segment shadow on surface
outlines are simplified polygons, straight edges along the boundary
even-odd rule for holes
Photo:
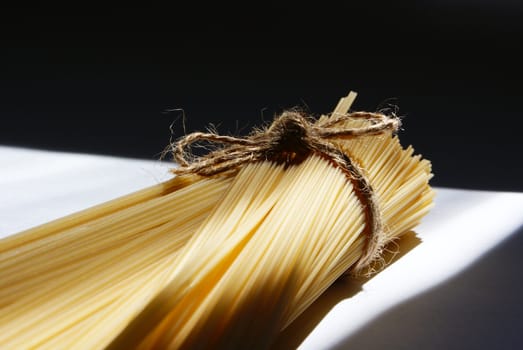
[[[424,293],[410,299],[386,312],[354,334],[348,337],[339,344],[336,349],[478,349],[515,349],[520,347],[523,341],[523,304],[521,300],[523,293],[523,283],[520,270],[523,265],[523,225],[509,238],[484,256],[476,263],[455,277]]]
[[[335,283],[322,295],[302,314],[288,327],[281,333],[271,348],[274,349],[293,349],[297,348],[316,326],[335,305],[341,301],[351,297],[361,291],[363,285],[373,277],[368,278],[348,278],[340,279]],[[388,263],[387,268],[419,244],[422,242],[413,231],[409,231],[393,244],[390,250],[396,253],[386,253],[385,258]]]

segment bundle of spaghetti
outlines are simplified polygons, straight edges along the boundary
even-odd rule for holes
[[[366,243],[364,210],[347,175],[322,158],[312,155],[299,164],[290,166],[264,161],[247,164],[234,174],[209,178],[187,175],[0,241],[0,346],[7,348],[102,348],[110,344],[114,348],[176,348],[185,347],[264,348],[335,281],[354,266],[361,257]],[[388,242],[415,227],[430,208],[434,194],[427,183],[431,176],[430,163],[413,154],[412,148],[403,149],[396,137],[386,134],[336,141],[339,147],[364,169],[378,200]],[[334,114],[347,112],[354,95],[341,100]],[[348,126],[356,126],[366,121],[348,121]]]

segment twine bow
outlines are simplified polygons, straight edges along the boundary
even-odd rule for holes
[[[180,166],[172,171],[175,175],[194,174],[209,176],[238,170],[243,164],[259,161],[267,160],[290,165],[299,163],[311,154],[315,154],[324,158],[343,171],[351,182],[355,192],[364,209],[366,222],[365,231],[367,239],[363,255],[356,264],[354,270],[359,271],[371,264],[379,254],[384,242],[383,226],[380,211],[375,194],[363,171],[342,151],[331,140],[382,134],[387,131],[396,132],[400,126],[400,120],[394,116],[390,117],[379,113],[355,112],[333,116],[322,120],[315,121],[296,111],[287,111],[277,117],[269,127],[244,138],[221,135],[210,133],[195,132],[185,136],[172,146],[173,156]],[[192,161],[187,160],[185,149],[192,144],[204,141],[226,145],[203,156],[197,157]],[[369,121],[364,125],[359,127],[347,127],[343,124],[352,119],[361,119]]]

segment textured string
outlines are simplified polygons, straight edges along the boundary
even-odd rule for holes
[[[356,264],[353,270],[357,272],[367,267],[379,256],[385,240],[381,215],[376,196],[363,171],[344,153],[333,142],[340,139],[382,134],[387,131],[396,132],[400,126],[400,119],[394,116],[390,117],[380,113],[356,112],[331,116],[322,120],[316,121],[299,112],[293,111],[286,111],[276,118],[268,128],[243,138],[198,132],[192,133],[178,140],[171,148],[174,157],[180,166],[172,171],[176,175],[193,174],[209,176],[236,171],[244,164],[257,161],[268,160],[288,165],[297,164],[313,153],[321,156],[343,171],[351,182],[358,198],[364,209],[366,243],[363,254]],[[188,160],[186,150],[190,145],[203,141],[221,145],[223,146],[203,156]],[[361,119],[369,121],[360,127],[345,127],[346,122],[353,119]]]

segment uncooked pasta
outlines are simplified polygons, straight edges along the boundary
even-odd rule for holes
[[[363,269],[356,269],[369,244],[369,216],[356,183],[350,179],[350,174],[322,155],[312,152],[295,163],[267,158],[236,164],[244,152],[238,149],[230,152],[238,152],[223,174],[204,176],[195,172],[178,176],[164,183],[21,233],[0,241],[0,347],[16,349],[39,348],[43,349],[156,348],[222,348],[226,349],[265,348],[336,280],[347,273],[370,273],[380,268],[380,257],[375,255]],[[404,149],[389,130],[374,133],[332,139],[332,146],[347,156],[372,187],[382,226],[380,247],[415,227],[431,207],[434,194],[428,184],[431,174],[430,162],[414,155],[411,147]],[[346,115],[355,95],[349,93],[331,115],[318,119],[325,125],[339,115]],[[338,128],[351,130],[374,125],[368,119],[348,118],[339,122]]]

